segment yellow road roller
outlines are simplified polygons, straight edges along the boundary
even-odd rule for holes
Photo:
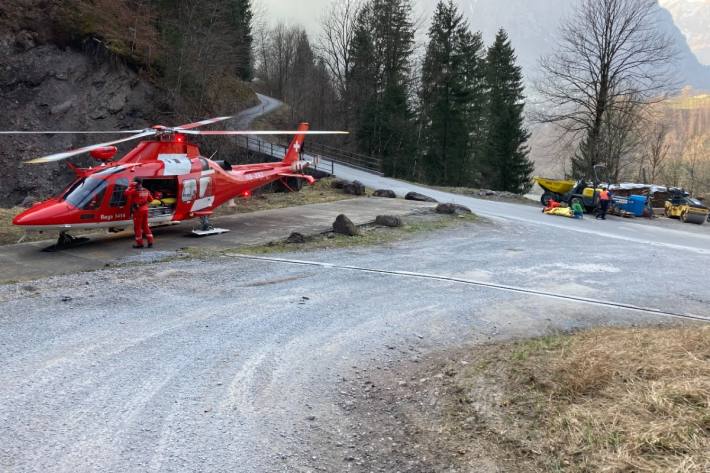
[[[698,200],[680,193],[670,195],[672,196],[665,202],[665,216],[671,218],[677,218],[686,223],[692,223],[702,225],[707,221],[710,214],[710,209]]]

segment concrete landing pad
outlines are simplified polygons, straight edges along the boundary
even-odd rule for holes
[[[166,257],[177,250],[187,247],[216,248],[230,248],[263,244],[288,237],[293,231],[309,235],[320,233],[330,230],[337,215],[346,214],[357,226],[373,222],[377,215],[406,215],[421,210],[432,209],[434,204],[395,199],[373,198],[360,198],[328,203],[293,207],[214,218],[213,223],[230,231],[226,233],[198,239],[188,236],[198,221],[188,221],[178,225],[154,228],[156,243],[153,249],[136,250],[132,248],[132,232],[125,232],[113,235],[107,234],[92,237],[91,241],[77,248],[50,253],[40,251],[54,242],[50,241],[27,243],[0,247],[0,282],[31,280],[44,277],[100,269],[110,264],[137,262],[148,262]]]

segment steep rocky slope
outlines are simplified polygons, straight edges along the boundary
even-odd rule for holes
[[[98,130],[137,129],[159,123],[171,125],[206,117],[235,113],[257,102],[254,92],[237,78],[207,70],[213,55],[206,59],[207,65],[190,63],[191,67],[222,77],[224,81],[210,80],[211,87],[203,87],[193,80],[190,84],[193,96],[170,89],[168,78],[175,77],[167,72],[172,65],[170,54],[154,55],[151,61],[137,54],[120,54],[127,49],[113,38],[116,31],[129,31],[133,20],[128,0],[116,0],[112,3],[48,0],[1,0],[0,8],[0,130]],[[0,136],[0,206],[12,206],[31,196],[38,198],[56,194],[73,176],[66,164],[24,165],[22,161],[45,154],[110,139],[116,135],[46,135]],[[94,13],[103,4],[124,15],[111,24],[76,14],[84,12]],[[152,39],[162,52],[168,39],[160,37],[158,17],[151,17]],[[192,40],[207,41],[201,24],[195,23]],[[72,159],[74,164],[91,165],[89,158]],[[214,43],[225,38],[214,33],[210,40]],[[191,44],[184,40],[181,48],[191,51]],[[149,49],[153,43],[134,43]],[[132,144],[122,146],[121,151],[130,149]]]
[[[160,92],[130,69],[124,66],[95,61],[85,54],[49,44],[36,45],[27,31],[17,35],[6,35],[0,39],[0,110],[0,130],[106,130],[144,127],[158,120],[156,105]],[[55,192],[71,179],[72,174],[64,163],[41,165],[23,165],[22,161],[37,156],[90,143],[96,136],[53,135],[33,136],[0,136],[0,202],[6,205],[17,204],[27,196],[46,196]]]
[[[689,45],[702,64],[710,65],[710,27],[710,0],[660,0],[660,4],[665,8],[670,11],[673,16],[675,22],[687,39]]]
[[[573,12],[574,6],[581,0],[460,0],[458,3],[467,16],[473,28],[482,31],[486,42],[491,43],[498,28],[504,27],[509,33],[528,82],[532,82],[539,74],[539,60],[541,56],[549,54],[554,51],[560,23],[566,17]],[[682,85],[688,85],[701,90],[710,90],[710,67],[700,63],[688,45],[685,37],[674,21],[668,10],[659,6],[655,12],[658,27],[667,32],[673,39],[679,54],[676,69],[676,75]],[[425,11],[431,11],[439,0],[420,0]]]

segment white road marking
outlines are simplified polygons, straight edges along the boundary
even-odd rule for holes
[[[662,309],[645,307],[624,303],[556,293],[521,287],[469,279],[415,272],[377,269],[312,261],[238,254],[229,254],[227,255],[236,258],[261,261],[275,263],[319,267],[329,269],[343,270],[431,280],[476,286],[490,289],[574,302],[585,304],[638,312],[668,317],[679,318],[710,322],[710,317],[695,314],[670,312]]]

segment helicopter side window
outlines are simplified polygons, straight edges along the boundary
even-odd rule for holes
[[[182,201],[186,203],[192,202],[195,198],[197,191],[197,184],[195,179],[189,179],[184,181],[183,180]]]
[[[125,206],[127,202],[127,198],[125,194],[126,190],[128,189],[129,183],[128,179],[124,178],[121,178],[116,180],[112,191],[110,203],[110,207],[115,208],[121,208]]]
[[[79,209],[86,210],[95,210],[99,208],[103,199],[108,184],[105,180],[93,177],[89,177],[84,180],[77,182],[65,196],[65,200],[73,206]]]

